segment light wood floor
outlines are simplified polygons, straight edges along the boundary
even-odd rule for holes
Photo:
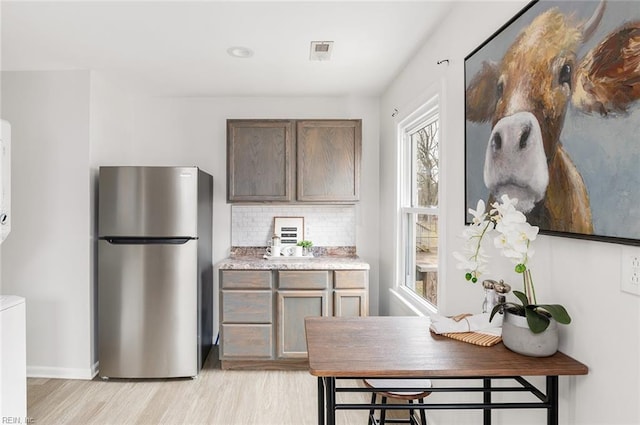
[[[90,381],[32,378],[28,379],[28,416],[34,420],[36,425],[63,424],[115,424],[119,425],[138,424],[155,424],[266,425],[317,425],[317,379],[305,371],[229,371],[220,369],[216,351],[212,351],[203,369],[197,379],[163,380],[121,380],[103,381],[98,378]],[[353,412],[339,411],[337,418],[339,424],[358,425],[367,423],[367,413],[360,411]],[[350,401],[368,401],[368,395],[348,394]]]

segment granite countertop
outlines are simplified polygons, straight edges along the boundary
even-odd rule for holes
[[[276,259],[268,259],[254,256],[248,257],[230,257],[218,263],[219,269],[224,270],[322,270],[326,269],[331,270],[369,270],[369,264],[361,260],[356,256],[324,256],[308,258],[290,258],[284,257]]]

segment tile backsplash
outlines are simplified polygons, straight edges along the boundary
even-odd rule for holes
[[[272,206],[266,205],[232,205],[232,228],[231,239],[233,247],[266,246],[273,233],[273,218],[277,216],[304,217],[304,238],[313,242],[314,246],[355,246],[356,242],[355,231],[356,217],[355,206],[297,205],[293,206],[287,205]]]

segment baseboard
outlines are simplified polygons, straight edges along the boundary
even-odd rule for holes
[[[98,371],[99,362],[95,362],[90,368],[64,368],[40,366],[27,366],[27,377],[32,378],[44,378],[67,379],[92,380],[97,375]]]

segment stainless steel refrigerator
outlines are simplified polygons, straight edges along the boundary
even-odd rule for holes
[[[212,345],[213,310],[212,253],[212,206],[213,178],[196,167],[125,167],[100,167],[98,194],[98,317],[99,375],[104,378],[159,378],[196,377]]]

